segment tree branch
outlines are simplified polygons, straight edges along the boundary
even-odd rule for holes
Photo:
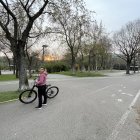
[[[45,0],[44,1],[44,5],[42,7],[32,18],[34,20],[36,20],[43,12],[48,3],[48,0],[45,1]]]
[[[17,34],[18,24],[16,16],[15,16],[9,8],[8,4],[7,2],[7,6],[3,1],[4,0],[0,0],[0,2],[8,13],[10,14],[14,21],[14,38],[17,39]],[[2,22],[1,21],[0,26],[4,29],[2,26]],[[9,36],[9,31],[5,33],[8,33]],[[9,30],[7,29],[3,31]]]
[[[29,0],[27,2],[25,6],[21,0],[19,0],[21,4],[27,15],[30,20],[31,17],[29,13],[29,9],[27,9],[27,7]]]

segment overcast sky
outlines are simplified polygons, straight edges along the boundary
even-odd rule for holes
[[[130,21],[136,20],[136,19],[140,18],[140,0],[85,0],[85,2],[87,6],[88,9],[93,10],[96,12],[95,16],[98,22],[102,20],[103,24],[108,32],[112,32],[121,29],[122,25],[123,26]]]

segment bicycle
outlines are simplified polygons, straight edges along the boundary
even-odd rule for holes
[[[31,103],[35,101],[37,97],[37,91],[33,89],[38,86],[35,84],[35,80],[34,78],[34,83],[31,89],[27,89],[21,92],[19,96],[19,99],[22,103],[27,104]],[[47,86],[46,84],[46,92],[47,96],[49,99],[53,98],[58,94],[59,90],[59,88],[55,86],[51,86],[49,83]]]

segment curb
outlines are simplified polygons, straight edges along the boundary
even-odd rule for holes
[[[19,99],[15,99],[11,100],[0,102],[0,104],[2,104],[10,102],[17,101]]]

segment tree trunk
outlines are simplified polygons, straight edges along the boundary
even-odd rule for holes
[[[95,71],[98,71],[98,58],[96,53],[95,58]]]
[[[19,78],[19,61],[18,63],[19,59],[18,57],[17,57],[19,52],[15,53],[14,51],[14,68],[13,72],[16,76],[16,78]]]
[[[17,63],[19,71],[19,90],[23,90],[28,88],[29,86],[27,76],[25,58],[25,53],[24,48],[21,43],[19,43],[17,48],[18,52],[17,55],[18,53],[17,58]]]
[[[130,66],[131,62],[128,60],[127,60],[126,73],[126,74],[130,74]]]
[[[9,66],[9,70],[11,71],[11,65],[10,60],[11,59],[7,58]]]
[[[104,58],[102,54],[101,59],[101,69],[102,71],[105,67]]]
[[[11,44],[11,50],[13,54],[13,74],[17,76],[15,77],[18,78],[17,71],[17,65],[18,67],[17,63],[18,59],[17,57],[17,53],[18,53],[20,52],[16,51],[16,47],[14,46],[16,46],[13,42],[12,44],[12,40],[11,42],[12,46]]]
[[[91,51],[89,51],[88,62],[88,72],[92,71],[91,70]]]
[[[29,67],[29,78],[33,77],[32,76],[31,68],[31,64],[30,63],[28,69]]]
[[[15,76],[16,72],[16,66],[15,57],[13,55],[13,73]]]
[[[134,73],[136,73],[136,60],[134,55]]]
[[[84,57],[82,52],[81,59],[81,70],[82,72],[85,71],[84,62]]]
[[[75,57],[73,53],[72,56],[72,67],[71,65],[72,69],[72,73],[75,74],[75,65],[76,61],[75,63]]]

